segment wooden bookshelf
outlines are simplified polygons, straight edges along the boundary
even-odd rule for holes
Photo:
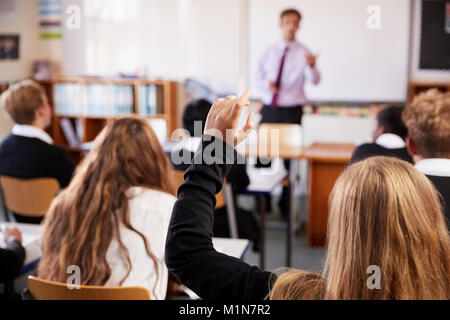
[[[116,119],[125,116],[132,116],[146,119],[159,118],[165,119],[167,124],[167,133],[169,137],[174,130],[178,128],[177,121],[177,103],[178,97],[177,86],[177,82],[157,80],[156,81],[137,79],[138,80],[120,79],[80,78],[61,78],[57,79],[36,80],[44,87],[50,103],[54,111],[54,118],[51,127],[47,130],[54,140],[56,145],[64,146],[77,164],[84,158],[84,152],[78,148],[71,147],[67,140],[63,130],[60,124],[60,120],[64,118],[69,119],[75,129],[75,121],[79,121],[83,129],[83,134],[81,139],[81,143],[93,141],[105,126]],[[109,86],[129,86],[133,89],[132,100],[132,111],[118,114],[95,114],[95,112],[88,113],[79,111],[68,113],[64,112],[60,112],[55,104],[55,94],[57,86],[61,84],[78,84],[82,86],[97,85],[108,87]],[[144,107],[140,105],[141,98],[140,94],[140,90],[148,86],[154,86],[158,92],[158,99],[155,114],[145,114]],[[88,104],[90,104],[89,98],[83,97],[84,101],[83,110],[85,111],[89,108]]]
[[[449,92],[450,90],[450,82],[411,82],[409,86],[408,95],[408,102],[412,102],[413,99],[415,95],[419,94],[421,92],[426,91],[430,89],[435,88],[441,91],[445,92]]]

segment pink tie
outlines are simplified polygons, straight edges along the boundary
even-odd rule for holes
[[[271,106],[274,107],[276,107],[278,102],[278,93],[280,92],[282,75],[283,71],[284,64],[285,62],[285,58],[288,50],[288,46],[286,46],[283,55],[281,59],[280,65],[276,82],[275,84],[278,89],[277,93],[274,94]]]

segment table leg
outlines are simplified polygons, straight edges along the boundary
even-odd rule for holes
[[[260,269],[263,270],[265,269],[265,224],[266,204],[266,199],[264,194],[260,194],[259,196],[260,208],[260,261],[259,266],[260,264]]]
[[[295,202],[295,191],[297,182],[299,167],[299,163],[297,159],[292,159],[290,165],[289,181],[290,181],[289,185],[290,191],[289,189],[290,194],[289,199],[289,212],[287,232],[286,261],[286,267],[291,267],[292,263],[292,248],[294,240],[295,230],[295,221],[296,217]]]

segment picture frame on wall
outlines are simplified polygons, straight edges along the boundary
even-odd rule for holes
[[[20,36],[18,35],[12,35],[0,34],[0,61],[5,60],[18,60],[20,57]]]

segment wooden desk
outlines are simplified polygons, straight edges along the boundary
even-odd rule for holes
[[[346,167],[355,148],[354,144],[342,144],[317,143],[305,148],[303,154],[303,158],[309,161],[309,192],[307,230],[308,242],[309,246],[321,246],[325,245],[326,239],[328,215],[328,199],[336,180]]]

